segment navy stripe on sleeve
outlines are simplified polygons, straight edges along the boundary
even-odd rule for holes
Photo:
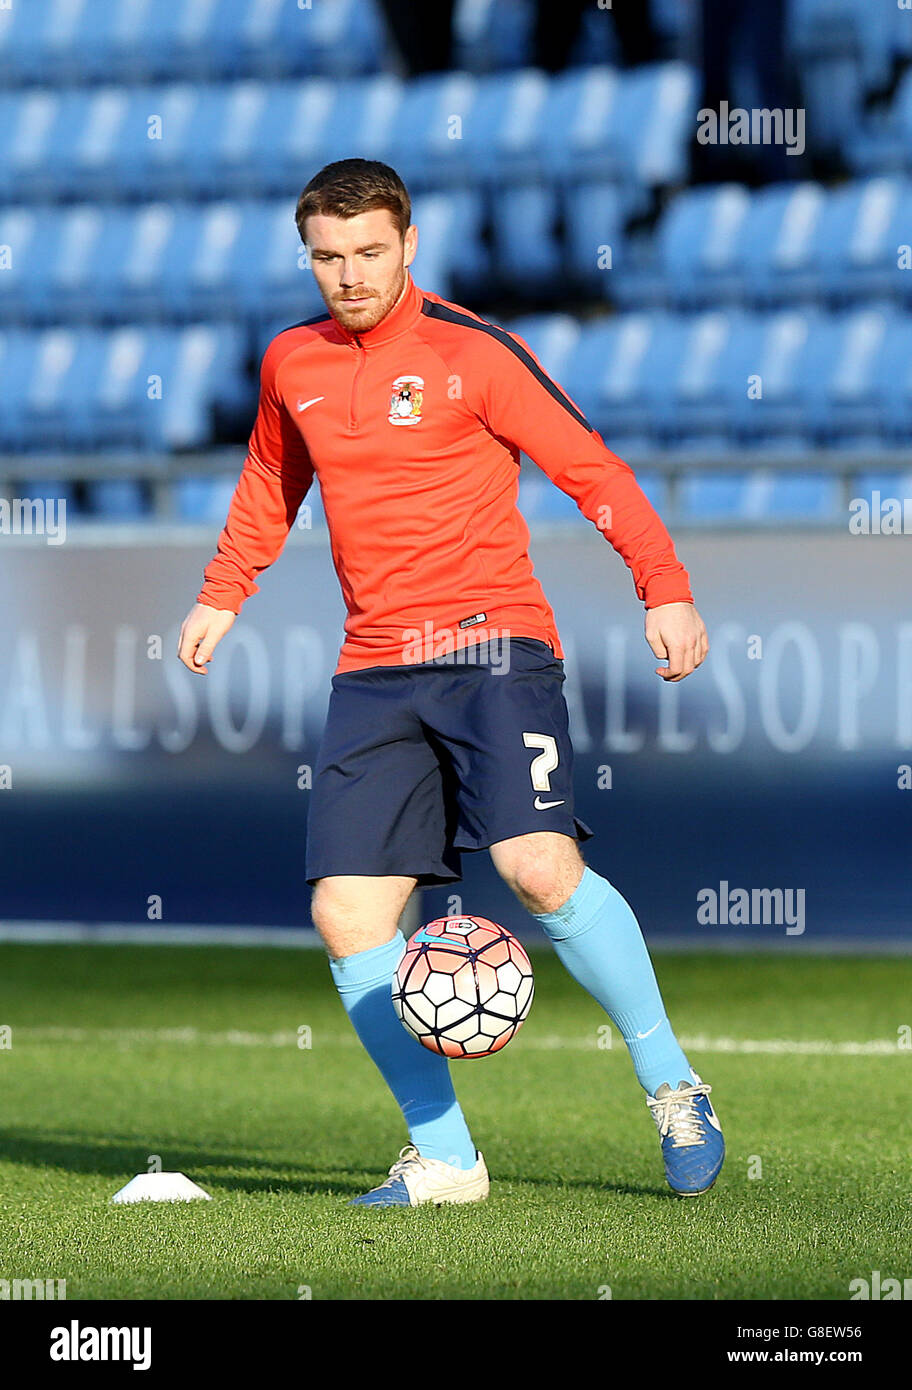
[[[544,372],[529,352],[504,330],[483,320],[478,320],[440,303],[425,299],[422,308],[423,315],[487,333],[508,348],[526,367],[555,400],[580,424],[589,432],[593,432],[593,427],[561,390],[559,386]]]

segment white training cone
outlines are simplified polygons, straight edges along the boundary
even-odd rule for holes
[[[144,1201],[173,1202],[177,1201],[212,1200],[210,1195],[180,1172],[154,1172],[138,1174],[110,1199],[117,1203],[135,1203]]]

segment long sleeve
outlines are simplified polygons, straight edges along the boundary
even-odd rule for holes
[[[255,578],[278,558],[301,504],[314,478],[306,447],[277,392],[275,376],[281,353],[274,340],[263,357],[258,412],[248,446],[248,452],[213,559],[204,570],[204,583],[196,601],[237,614],[246,598],[259,591]]]
[[[630,568],[637,594],[648,609],[672,602],[693,602],[687,571],[677,558],[671,536],[637,482],[633,470],[607,447],[566,393],[549,377],[523,340],[503,331],[489,338],[485,359],[489,370],[472,373],[470,390],[478,393],[469,403],[492,433],[525,452],[561,490],[573,498],[582,514],[595,524]]]

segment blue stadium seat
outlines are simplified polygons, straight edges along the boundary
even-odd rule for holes
[[[312,149],[303,120],[290,133],[287,156],[287,181],[303,185],[306,180],[302,178],[302,161],[313,156],[314,170],[324,163],[355,155],[388,161],[394,126],[403,102],[406,84],[392,74],[387,73],[368,78],[335,83],[336,97],[330,120],[322,132],[319,151]],[[280,173],[286,173],[286,166],[280,166]]]
[[[899,499],[912,498],[912,471],[902,472],[871,469],[861,472],[854,480],[853,496],[866,498],[870,501],[874,492],[879,492],[882,501],[888,498],[895,498]]]
[[[268,165],[264,159],[262,146],[258,154],[264,188],[277,193],[303,187],[310,175],[327,162],[356,155],[388,161],[393,129],[403,103],[405,84],[391,74],[333,83],[328,106],[324,84],[305,83],[283,84],[277,97],[269,102],[264,138],[268,139]]]
[[[652,431],[647,411],[633,404],[645,354],[650,342],[655,320],[647,313],[634,313],[585,325],[567,359],[563,384],[589,420],[605,437],[646,436]]]
[[[742,470],[729,473],[717,472],[692,472],[682,479],[679,487],[678,500],[682,516],[692,522],[739,521],[743,519],[748,502],[749,477]]]
[[[752,194],[749,216],[744,225],[742,266],[745,292],[757,304],[791,303],[796,294],[807,293],[811,280],[816,274],[817,243],[816,234],[826,197],[818,183],[803,183],[775,185]]]
[[[693,70],[679,62],[639,67],[626,74],[603,68],[570,69],[553,78],[541,123],[542,157],[547,176],[558,180],[604,178],[631,179],[651,187],[671,183],[684,178],[695,112],[696,78]]]
[[[487,248],[482,239],[481,231],[484,214],[483,200],[476,189],[455,192],[418,194],[413,203],[412,217],[419,229],[419,244],[413,267],[415,281],[423,289],[439,294],[446,299],[454,298],[457,279],[472,287],[473,294],[484,291],[491,273]]]
[[[610,182],[585,182],[566,186],[563,190],[563,209],[567,250],[567,270],[575,276],[582,287],[588,290],[600,289],[607,298],[616,299],[619,285],[624,283],[627,268],[625,226],[627,216],[638,209],[636,199],[631,198],[626,188]],[[605,247],[610,251],[610,269],[601,264],[605,259]]]
[[[478,79],[474,92],[474,98],[463,120],[462,140],[465,163],[474,178],[514,182],[528,181],[538,176],[541,168],[540,147],[541,124],[550,93],[550,81],[546,74],[536,69],[522,69],[516,72],[492,74]]]
[[[802,367],[814,374],[818,353],[821,361],[825,350],[833,350],[828,318],[815,310],[787,309],[768,314],[746,314],[736,323],[727,352],[727,377],[726,394],[729,429],[733,437],[753,445],[774,443],[779,438],[804,438],[806,434]]]
[[[39,82],[48,78],[48,62],[49,36],[57,18],[51,6],[23,5],[5,6],[0,12],[0,80],[4,84],[15,82]]]
[[[833,303],[867,297],[900,296],[908,289],[912,293],[912,269],[905,273],[898,268],[898,247],[912,240],[912,184],[894,177],[879,177],[854,182],[828,193],[816,238],[815,263],[821,295]]]
[[[51,328],[37,332],[11,330],[0,334],[0,442],[5,448],[27,452],[64,449],[148,448],[152,449],[189,448],[205,445],[211,437],[211,411],[214,403],[236,404],[242,392],[243,336],[238,329],[194,325],[182,330],[122,328],[110,333],[98,328]]]
[[[90,98],[84,91],[59,94],[45,88],[35,87],[22,92],[9,93],[0,98],[0,120],[6,133],[0,152],[0,198],[5,202],[22,202],[37,198],[57,199],[60,189],[66,189],[66,174],[62,166],[69,156],[73,132],[82,126],[81,113],[88,109]]]
[[[71,3],[15,4],[0,12],[0,82],[154,81],[166,76],[202,80],[216,76],[315,74],[336,77],[375,72],[386,51],[386,26],[375,0],[323,0],[318,4],[272,3],[262,0],[174,0],[166,7],[143,0],[120,0],[112,5]]]
[[[889,322],[880,350],[875,370],[879,381],[882,400],[880,428],[888,443],[896,447],[907,448],[912,426],[912,316],[906,313],[894,315]]]
[[[245,203],[241,205],[242,230],[235,244],[231,265],[231,275],[242,313],[259,316],[286,314],[289,323],[315,316],[324,307],[311,271],[303,258],[303,248],[294,220],[294,207],[290,199]]]
[[[52,451],[83,447],[86,443],[86,403],[92,380],[101,370],[104,335],[101,330],[89,328],[53,327],[29,336],[25,354],[28,366],[22,401],[22,424],[25,448]]]
[[[467,73],[447,72],[422,76],[408,83],[391,123],[387,155],[378,156],[391,163],[407,183],[411,182],[418,188],[432,186],[447,187],[473,177],[471,158],[462,133],[471,122],[472,110],[477,97],[479,80]]]
[[[299,63],[303,63],[304,71],[336,78],[373,73],[387,55],[386,24],[376,0],[321,0],[303,8],[294,4],[266,5],[260,0],[247,0],[247,13],[244,28],[245,41],[273,53],[285,54],[297,72]]]
[[[902,23],[897,21],[897,5],[872,5],[866,0],[790,0],[787,12],[787,44],[803,63],[839,58],[856,63],[865,88],[881,86],[889,76],[891,54],[900,49]]]
[[[621,304],[632,305],[672,303],[686,308],[731,300],[743,294],[744,281],[743,260],[746,224],[751,206],[750,193],[741,185],[727,184],[686,190],[673,199],[661,219],[653,243],[653,255],[643,264],[628,262],[616,278],[615,295]]]
[[[165,390],[161,403],[165,409],[151,413],[151,445],[164,451],[200,447],[211,438],[211,412],[216,403],[236,404],[247,395],[242,371],[244,344],[242,331],[223,325],[197,324],[167,335],[163,351]]]
[[[470,4],[459,4],[454,7],[453,32],[456,66],[463,70],[478,72],[500,71],[518,67],[528,61],[531,45],[532,7],[524,4],[503,4],[501,0],[475,0]]]
[[[731,346],[743,322],[743,314],[724,309],[712,309],[699,314],[672,320],[675,325],[673,341],[676,345],[656,394],[655,423],[667,435],[689,440],[691,445],[716,438],[727,430],[729,423],[728,404],[733,384]]]
[[[542,314],[523,317],[503,324],[508,331],[515,334],[523,340],[538,359],[546,372],[564,389],[572,395],[566,376],[571,357],[580,340],[582,329],[577,318],[564,314]]]
[[[149,505],[140,480],[132,478],[107,478],[87,481],[85,491],[86,513],[110,520],[134,521],[149,514]]]
[[[830,318],[826,355],[816,357],[814,374],[808,378],[805,411],[809,429],[823,445],[834,446],[841,437],[876,434],[883,426],[883,355],[886,349],[888,333],[896,315],[892,308],[869,305],[845,313],[835,314]],[[907,334],[907,346],[912,346]]]
[[[0,447],[13,451],[24,449],[26,438],[24,424],[24,402],[31,371],[35,336],[24,329],[9,328],[0,330]]]
[[[568,363],[567,388],[601,434],[616,440],[630,435],[660,436],[676,427],[669,414],[668,397],[669,383],[682,360],[687,320],[659,312],[625,314],[605,325],[586,326]]]
[[[820,473],[777,473],[770,476],[766,503],[767,513],[774,520],[800,521],[804,524],[832,521],[840,516],[842,503],[840,479],[832,474]]]
[[[23,319],[28,312],[29,292],[33,282],[36,264],[40,264],[41,254],[40,250],[42,215],[32,208],[13,206],[0,211],[0,318],[5,322],[15,322]]]
[[[175,486],[174,498],[176,515],[181,520],[213,523],[221,527],[227,514],[243,460],[243,451],[239,451],[238,473],[215,478],[208,476],[190,476],[179,479]]]
[[[116,313],[121,305],[104,297],[104,283],[112,251],[124,234],[127,219],[121,208],[85,203],[62,208],[45,208],[41,210],[33,257],[30,261],[28,282],[30,311],[36,322],[90,320],[106,313]]]
[[[912,69],[907,69],[899,84],[891,105],[885,112],[872,113],[847,133],[843,147],[848,162],[853,169],[860,173],[895,172],[908,171],[912,165]]]
[[[800,474],[777,474],[765,468],[748,472],[694,472],[682,479],[679,496],[682,515],[692,523],[730,522],[756,524],[784,522],[819,523],[833,520],[839,514],[840,500],[838,479],[828,475]]]
[[[667,186],[683,182],[687,177],[689,165],[689,147],[695,124],[699,90],[698,75],[694,69],[680,61],[634,68],[625,79],[618,126],[623,151],[622,174],[647,187]]]
[[[544,297],[561,291],[562,251],[557,239],[558,197],[554,185],[531,184],[517,187],[505,186],[493,201],[493,229],[495,262],[498,272],[509,287]]]

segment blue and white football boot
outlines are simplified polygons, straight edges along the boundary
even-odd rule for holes
[[[483,1155],[476,1151],[476,1162],[473,1168],[465,1170],[440,1160],[423,1157],[414,1145],[405,1145],[390,1170],[387,1179],[377,1187],[354,1199],[349,1205],[376,1207],[414,1207],[428,1202],[435,1205],[467,1203],[483,1200],[489,1195],[489,1178]]]
[[[660,1135],[666,1180],[674,1192],[681,1196],[696,1196],[711,1188],[722,1167],[725,1149],[720,1123],[708,1098],[711,1090],[691,1068],[692,1081],[681,1081],[674,1091],[666,1082],[659,1086],[654,1097],[648,1095],[646,1102],[651,1111]]]

